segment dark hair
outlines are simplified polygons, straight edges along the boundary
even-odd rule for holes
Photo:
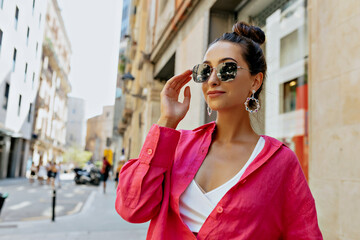
[[[246,62],[249,68],[251,75],[254,75],[260,72],[264,74],[264,82],[266,75],[267,66],[264,54],[260,46],[262,44],[265,42],[265,35],[263,31],[259,27],[250,25],[244,22],[239,22],[234,24],[232,29],[233,33],[225,33],[219,38],[212,42],[210,46],[215,43],[219,41],[226,41],[235,43],[241,45],[242,49],[242,57]],[[255,92],[254,97],[259,99],[259,95],[262,89],[263,83],[259,89]],[[249,102],[251,108],[254,103]]]

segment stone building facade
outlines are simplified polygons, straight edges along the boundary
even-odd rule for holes
[[[93,153],[92,160],[94,162],[101,161],[104,154],[104,149],[109,149],[113,151],[111,144],[111,142],[113,131],[114,107],[115,106],[104,106],[102,114],[88,119],[87,122],[86,141],[85,150]]]
[[[0,179],[11,177],[24,177],[26,172],[27,167],[31,161],[31,143],[35,104],[40,72],[42,49],[47,1],[43,0],[31,1],[13,0],[11,1],[0,1]]]
[[[309,123],[310,128],[309,168],[309,174],[310,186],[316,200],[319,223],[325,239],[333,240],[338,239],[346,239],[353,240],[360,239],[360,231],[358,227],[360,223],[360,159],[359,154],[360,140],[360,42],[356,40],[360,38],[360,1],[352,0],[344,1],[334,0],[326,1],[326,5],[320,0],[311,0],[308,7],[309,21],[309,107],[310,114]]]
[[[68,94],[71,90],[71,86],[68,77],[70,70],[71,45],[67,35],[57,0],[50,0],[48,3],[44,35],[41,71],[40,80],[36,101],[35,115],[32,146],[32,153],[34,165],[41,164],[45,164],[50,161],[61,162],[66,140],[66,126],[68,109],[67,108]]]

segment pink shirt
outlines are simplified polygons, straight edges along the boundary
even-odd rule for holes
[[[133,223],[141,223],[151,220],[148,232],[147,239],[165,240],[209,239],[269,240],[282,239],[323,239],[318,226],[314,200],[295,154],[281,142],[268,136],[262,136],[265,140],[265,146],[255,159],[248,167],[237,184],[228,191],[208,217],[196,237],[182,221],[179,211],[179,198],[195,176],[207,153],[211,142],[211,136],[216,124],[212,122],[193,130],[176,130],[153,125],[148,134],[138,159],[132,159],[123,166],[119,175],[119,182],[115,206],[118,213],[126,220]]]

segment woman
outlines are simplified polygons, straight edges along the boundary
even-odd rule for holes
[[[103,160],[102,167],[101,171],[103,184],[103,192],[105,195],[106,191],[106,182],[109,176],[109,173],[111,169],[111,165],[108,161],[106,157],[104,155]]]
[[[136,223],[151,220],[147,239],[323,239],[318,226],[314,200],[295,154],[281,142],[268,136],[259,136],[251,129],[249,114],[259,111],[258,99],[266,73],[266,61],[260,46],[266,40],[262,29],[243,23],[238,23],[233,26],[233,33],[226,33],[210,45],[205,55],[203,63],[195,66],[193,70],[174,77],[166,83],[161,94],[161,116],[157,124],[152,126],[141,151],[139,158],[131,160],[123,166],[120,175],[120,183],[117,190],[116,209],[125,220]],[[218,111],[217,120],[191,131],[183,130],[175,130],[188,111],[191,97],[189,86],[185,88],[183,104],[177,101],[180,90],[191,78],[191,72],[195,81],[201,83],[209,114],[214,110]]]
[[[47,171],[45,166],[43,164],[42,156],[41,156],[39,161],[38,168],[37,173],[38,171],[38,180],[40,185],[42,185],[45,177],[47,175]]]
[[[30,174],[29,181],[30,183],[34,183],[34,179],[36,178],[37,167],[36,167],[34,162],[31,163]]]

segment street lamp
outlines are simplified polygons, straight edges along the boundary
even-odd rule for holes
[[[132,81],[135,80],[135,79],[130,72],[126,73],[122,76],[122,79],[123,81],[130,80]]]
[[[146,96],[139,94],[134,94],[130,93],[130,92],[126,87],[128,81],[129,81],[133,82],[135,79],[133,75],[129,72],[123,75],[121,79],[124,81],[124,92],[131,95],[132,96],[136,98],[139,98],[143,100],[146,100]]]

